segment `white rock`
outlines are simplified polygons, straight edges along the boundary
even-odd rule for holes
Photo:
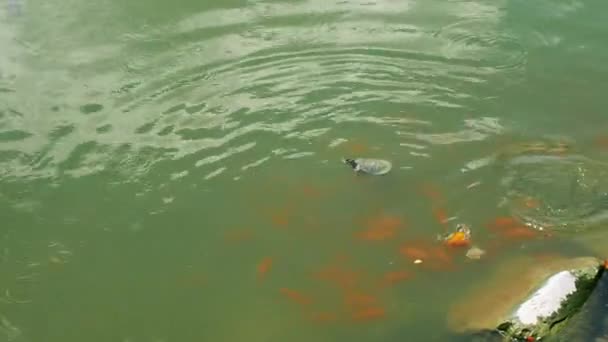
[[[546,283],[518,308],[515,315],[520,322],[526,324],[536,324],[540,318],[547,317],[557,311],[566,297],[576,291],[576,278],[570,271],[562,271],[549,278]]]

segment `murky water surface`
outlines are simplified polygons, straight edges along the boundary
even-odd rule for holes
[[[0,341],[90,342],[249,341],[455,341],[445,324],[450,306],[500,262],[517,255],[587,255],[586,245],[572,243],[571,235],[601,229],[608,219],[606,168],[608,162],[607,109],[608,49],[605,1],[404,1],[400,0],[344,1],[55,1],[2,0],[0,14]],[[340,161],[344,156],[389,159],[394,169],[386,176],[359,176]],[[436,239],[454,231],[460,222],[471,227],[471,243],[487,252],[478,260],[469,260],[461,243],[444,244]]]

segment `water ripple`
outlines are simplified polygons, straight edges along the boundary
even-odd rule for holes
[[[312,158],[337,141],[352,141],[352,129],[363,123],[379,137],[377,145],[392,144],[410,149],[414,155],[421,155],[420,143],[453,143],[483,139],[500,131],[492,122],[474,123],[463,131],[438,132],[432,129],[434,118],[418,111],[465,113],[477,99],[470,93],[501,73],[513,72],[525,64],[526,55],[518,41],[500,30],[501,10],[496,6],[479,3],[446,3],[436,21],[422,23],[416,18],[433,8],[414,1],[328,2],[311,0],[295,3],[256,3],[240,8],[219,9],[186,15],[174,22],[115,35],[115,39],[84,48],[76,46],[50,72],[47,68],[39,83],[47,109],[21,107],[25,117],[9,118],[1,107],[0,142],[3,152],[3,178],[68,176],[75,177],[116,169],[132,180],[145,174],[156,164],[166,160],[180,160],[179,169],[169,170],[168,179],[176,180],[193,175],[210,178],[232,173],[232,177],[270,162],[279,146],[285,151],[281,158]],[[62,42],[55,51],[46,45],[31,49],[46,49],[42,60],[56,60],[68,42]],[[106,70],[94,74],[75,72],[85,69]],[[40,110],[55,112],[53,116],[36,115]],[[56,102],[61,96],[79,101]],[[0,89],[13,89],[0,83]],[[400,141],[404,137],[419,141]]]
[[[460,21],[442,28],[436,35],[447,40],[444,52],[446,56],[455,56],[477,61],[481,67],[502,68],[520,68],[526,63],[526,51],[518,39],[503,32],[499,33],[495,24],[483,20],[477,19],[473,20]]]
[[[529,155],[516,156],[509,160],[507,166],[507,176],[502,180],[507,192],[507,202],[513,214],[532,226],[542,229],[561,229],[573,231],[600,226],[608,220],[608,188],[606,182],[606,164],[578,155],[554,155],[535,154]]]

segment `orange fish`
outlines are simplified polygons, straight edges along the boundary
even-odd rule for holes
[[[353,320],[358,321],[372,320],[384,318],[385,316],[385,311],[383,308],[379,307],[366,307],[368,308],[363,308],[355,311],[352,316]]]
[[[444,208],[434,208],[433,210],[433,214],[438,223],[445,225],[448,223],[449,218]]]
[[[429,263],[424,263],[430,266],[430,268],[435,270],[442,271],[453,271],[457,269],[456,265],[454,264],[453,257],[443,246],[437,246],[431,250],[432,252],[432,257]]]
[[[257,265],[257,269],[258,279],[262,279],[270,270],[272,268],[273,262],[273,258],[269,257],[266,257]]]
[[[604,148],[608,147],[608,137],[604,136],[601,136],[595,139],[595,144],[602,148]]]
[[[499,235],[499,237],[505,238],[513,240],[525,239],[529,239],[534,238],[538,236],[538,232],[533,229],[520,223],[516,223],[508,226],[494,227],[491,228],[495,233]]]
[[[392,285],[397,283],[400,282],[408,280],[412,278],[412,276],[409,272],[405,271],[393,271],[385,274],[383,280],[383,284],[386,285]]]
[[[497,217],[493,222],[492,226],[496,227],[500,227],[511,226],[515,224],[517,224],[517,222],[514,218],[510,217]]]
[[[321,196],[321,192],[317,188],[310,185],[304,185],[302,188],[302,192],[305,197],[312,198],[317,198]]]
[[[295,302],[301,305],[307,305],[311,303],[312,302],[311,298],[308,297],[301,294],[300,292],[286,288],[281,288],[280,291],[281,293]]]
[[[336,314],[331,312],[320,312],[312,315],[311,319],[315,322],[321,323],[334,322],[338,320],[338,318]]]
[[[434,258],[439,261],[445,264],[451,264],[453,261],[452,257],[445,249],[440,246],[438,246],[432,249]]]
[[[428,258],[429,254],[424,248],[412,246],[402,246],[400,249],[400,253],[405,256],[414,260],[420,259],[423,260]]]
[[[604,261],[603,266],[607,271],[608,269],[608,259]]]
[[[454,233],[453,233],[446,242],[447,245],[453,247],[465,247],[470,245],[470,241],[469,240],[464,232],[459,231]]]
[[[503,236],[514,239],[530,239],[536,237],[537,235],[536,231],[533,230],[525,226],[521,225],[519,226],[511,227],[507,229],[503,232]]]
[[[379,241],[388,239],[394,237],[398,228],[403,224],[400,219],[396,217],[388,216],[381,216],[376,218],[375,218],[368,221],[367,226],[368,229],[362,232],[356,233],[356,236],[361,239],[372,240]]]
[[[526,198],[524,201],[524,206],[528,208],[533,209],[540,207],[540,201],[536,199],[532,198]]]
[[[373,230],[362,231],[364,232],[359,232],[355,234],[359,239],[374,241],[379,241],[386,240],[392,238],[395,234],[395,230],[391,229],[371,229]]]
[[[415,246],[402,246],[399,252],[413,261],[418,260],[423,261],[422,267],[429,267],[432,269],[445,271],[454,269],[453,259],[444,246],[439,246],[431,244],[423,244]]]
[[[347,291],[345,298],[345,304],[350,307],[365,307],[373,305],[377,303],[377,299],[370,295],[357,291]]]
[[[439,190],[439,189],[436,185],[429,183],[425,183],[421,185],[421,192],[434,203],[441,203],[445,202],[445,199],[443,195]]]
[[[527,226],[520,223],[513,218],[499,218],[495,219],[494,223],[488,227],[502,237],[512,239],[530,239],[538,236],[538,232],[532,229]]]
[[[283,212],[279,212],[272,215],[271,219],[273,224],[277,227],[283,228],[289,224],[289,219],[287,213]]]

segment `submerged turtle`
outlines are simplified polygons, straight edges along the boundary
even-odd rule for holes
[[[392,163],[386,160],[379,159],[361,158],[353,159],[345,158],[341,161],[350,166],[357,172],[361,172],[373,175],[383,175],[388,173],[392,168]]]

